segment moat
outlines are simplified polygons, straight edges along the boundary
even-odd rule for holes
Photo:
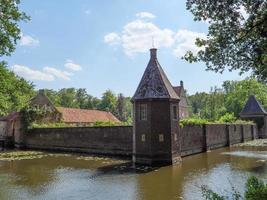
[[[135,170],[125,161],[113,159],[84,156],[73,154],[56,154],[46,153],[29,155],[29,159],[13,160],[4,160],[0,161],[0,199],[7,199],[11,200],[20,199],[63,199],[67,200],[72,199],[87,199],[98,200],[107,199],[111,200],[126,199],[134,200],[179,199],[201,199],[201,185],[207,185],[214,190],[218,192],[231,191],[232,185],[241,193],[244,189],[244,185],[247,178],[251,175],[255,175],[263,180],[267,183],[267,147],[232,147],[230,148],[224,148],[183,158],[183,162],[179,165],[170,166],[158,168],[148,168],[143,166],[139,166]]]

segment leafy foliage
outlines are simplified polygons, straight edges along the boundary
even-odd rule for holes
[[[27,104],[30,98],[33,94],[33,85],[22,78],[18,77],[12,72],[7,69],[7,63],[3,61],[0,61],[0,116],[5,115],[12,111],[18,111]],[[19,11],[19,0],[0,0],[0,58],[4,56],[10,56],[13,51],[14,53],[16,43],[19,38],[20,40],[20,34],[21,32],[18,23],[22,21],[26,21],[30,19],[24,12]]]
[[[34,122],[30,124],[29,129],[36,128],[58,128],[73,127],[77,127],[77,125],[75,124],[71,124],[62,122],[48,123],[40,123]],[[118,123],[114,122],[107,122],[97,121],[97,122],[90,124],[89,124],[86,126],[83,127],[97,127],[114,126],[125,126],[132,125],[125,122]]]
[[[211,0],[187,0],[186,6],[194,16],[194,20],[199,21],[205,21],[209,23],[208,35],[206,39],[197,39],[195,44],[201,48],[195,56],[192,52],[188,52],[184,57],[187,61],[192,62],[201,61],[205,62],[207,66],[207,70],[212,70],[216,72],[223,72],[227,67],[230,71],[233,70],[239,69],[241,74],[250,70],[260,80],[267,82],[267,72],[266,68],[267,64],[267,4],[266,0],[256,0],[252,1],[236,0],[217,1]]]
[[[102,96],[100,104],[98,106],[100,110],[108,111],[114,113],[116,112],[116,106],[117,100],[116,95],[110,90],[106,90],[108,91],[104,92],[103,96]]]
[[[0,57],[5,55],[9,57],[11,53],[14,52],[17,41],[20,37],[21,30],[20,29],[18,23],[22,21],[28,21],[30,18],[23,12],[19,11],[19,6],[20,0],[0,0],[0,52]]]
[[[209,123],[209,121],[204,119],[194,118],[187,118],[185,119],[181,119],[179,122],[180,127],[182,128],[187,125],[203,125]]]
[[[267,199],[267,184],[264,184],[263,181],[260,180],[253,176],[254,177],[249,178],[246,184],[246,188],[245,199],[248,200],[258,200]]]
[[[43,122],[43,121],[46,117],[46,116],[50,115],[52,111],[46,107],[30,106],[25,106],[21,111],[22,119],[25,131],[26,130],[30,128],[31,128],[33,123],[38,123]]]
[[[263,84],[252,78],[251,78],[240,81],[226,81],[223,83],[222,88],[217,88],[211,89],[210,93],[206,93],[204,92],[195,94],[188,97],[189,102],[191,109],[192,114],[197,115],[201,118],[210,120],[211,121],[220,121],[220,118],[228,113],[233,113],[234,117],[237,118],[239,117],[239,114],[243,108],[249,96],[249,95],[253,94],[266,109],[267,107],[267,88],[266,84]]]
[[[7,64],[4,62],[0,62],[0,116],[5,115],[11,112],[12,111],[18,111],[25,106],[30,99],[34,94],[33,87],[32,83],[30,83],[25,80],[24,79],[17,76],[12,72],[7,69]]]
[[[91,109],[95,109],[112,112],[117,118],[124,122],[130,123],[132,121],[131,114],[132,108],[132,104],[129,97],[125,97],[121,92],[117,97],[110,89],[103,93],[101,99],[94,97],[87,93],[86,89],[82,88],[77,89],[73,88],[63,88],[58,91],[52,90],[45,90],[46,94],[56,107],[57,106],[68,107],[72,108]]]
[[[202,192],[202,196],[207,200],[226,200],[228,199],[239,200],[243,199],[248,200],[260,200],[267,199],[267,184],[263,184],[265,183],[254,176],[253,176],[249,178],[246,183],[246,191],[244,197],[244,198],[234,189],[236,188],[232,188],[232,192],[228,192],[228,194],[226,195],[220,195],[216,193],[210,189],[206,186],[205,185],[201,187]]]
[[[219,118],[219,122],[232,123],[236,121],[236,118],[233,113],[225,113],[224,115]]]

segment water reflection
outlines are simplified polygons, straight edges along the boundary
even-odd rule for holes
[[[201,199],[200,187],[204,184],[219,192],[231,191],[232,185],[239,191],[243,192],[245,181],[249,175],[253,174],[267,181],[267,148],[255,149],[240,147],[238,148],[226,148],[183,158],[182,164],[167,167],[155,168],[148,168],[141,166],[133,168],[131,163],[127,162],[118,162],[110,160],[96,159],[82,160],[79,155],[53,156],[49,156],[37,159],[14,161],[0,161],[0,199],[97,199],[145,199],[149,200],[166,199]]]

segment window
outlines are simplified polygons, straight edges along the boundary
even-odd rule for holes
[[[141,141],[144,142],[145,142],[145,134],[142,134],[141,137]]]
[[[159,142],[164,142],[164,135],[163,134],[159,134]]]
[[[140,104],[140,120],[147,120],[147,104]]]
[[[172,108],[173,112],[173,119],[176,120],[177,120],[177,106],[175,105],[174,104]]]

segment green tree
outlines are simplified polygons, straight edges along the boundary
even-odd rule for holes
[[[77,88],[76,95],[76,101],[78,105],[79,108],[83,109],[87,108],[88,104],[88,95],[85,88],[79,88],[78,90]]]
[[[20,0],[0,0],[0,57],[4,55],[9,56],[10,56],[13,51],[14,53],[16,43],[20,38],[21,31],[19,27],[18,23],[22,21],[28,21],[30,18],[25,13],[20,11],[19,8]]]
[[[116,112],[117,114],[118,119],[124,122],[126,122],[131,123],[132,119],[132,106],[131,99],[130,97],[126,97],[121,93],[120,93],[117,98]]]
[[[117,112],[118,119],[122,121],[126,121],[127,120],[126,115],[127,115],[126,112],[126,103],[125,98],[121,92],[119,95],[118,95],[116,108]]]
[[[30,99],[34,94],[33,88],[33,84],[28,82],[22,78],[21,78],[17,76],[12,72],[7,69],[7,64],[4,62],[0,62],[0,116],[5,115],[11,112],[12,111],[18,111],[27,104]]]
[[[3,61],[0,61],[0,115],[5,115],[12,111],[17,111],[21,109],[28,102],[30,98],[33,94],[33,84],[28,82],[22,78],[18,77],[12,72],[7,69],[7,63]],[[18,39],[20,39],[20,29],[18,23],[22,21],[26,21],[30,19],[25,13],[20,11],[18,7],[20,2],[19,0],[0,0],[0,58],[4,56],[10,56],[13,51],[15,50],[15,46]]]
[[[239,117],[239,114],[243,108],[247,100],[250,95],[255,95],[258,101],[266,108],[267,108],[267,87],[266,85],[261,83],[254,79],[249,78],[251,79],[246,79],[242,81],[229,81],[224,83],[223,85],[225,92],[226,97],[225,98],[225,106],[228,112],[230,113],[234,113],[235,117]]]
[[[202,118],[210,120],[219,120],[222,116],[226,117],[233,114],[233,118],[238,118],[240,113],[244,106],[250,95],[255,95],[259,102],[267,109],[267,88],[266,84],[260,83],[256,79],[252,78],[248,78],[241,81],[225,81],[222,86],[222,88],[212,88],[209,93],[197,93],[188,97],[189,103],[192,109],[192,113]]]
[[[45,93],[47,96],[52,102],[55,106],[60,106],[60,98],[57,91],[50,89],[45,89]]]
[[[223,72],[227,68],[230,70],[240,70],[240,73],[251,71],[260,80],[267,82],[267,0],[261,0],[248,1],[240,0],[227,0],[223,1],[205,0],[187,0],[187,9],[191,11],[194,16],[194,20],[199,21],[208,21],[209,25],[208,34],[206,39],[197,38],[196,45],[202,47],[195,56],[192,52],[187,52],[184,58],[189,62],[201,61],[205,62],[208,70],[212,70],[216,72]]]
[[[117,99],[116,95],[110,90],[107,90],[107,91],[103,93],[100,104],[99,104],[98,108],[101,110],[112,112],[113,114],[117,115],[116,109]]]
[[[61,106],[65,107],[74,108],[79,108],[79,106],[76,99],[76,92],[75,88],[64,88],[60,90],[59,89],[58,93],[60,101],[61,102],[59,102]]]

